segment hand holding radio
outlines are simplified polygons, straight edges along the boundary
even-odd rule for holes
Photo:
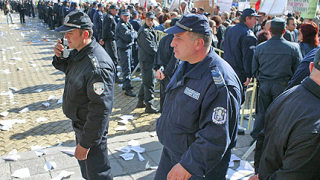
[[[68,58],[69,54],[68,43],[67,39],[58,39],[58,41],[54,48],[55,55],[58,57],[63,58]]]

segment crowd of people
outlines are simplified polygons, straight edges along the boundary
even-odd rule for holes
[[[58,0],[58,3],[38,1],[37,9],[39,17],[53,30],[65,33],[64,37],[72,50],[67,58],[62,57],[63,45],[60,38],[54,49],[53,66],[66,74],[66,84],[64,92],[63,111],[72,121],[76,134],[77,145],[75,156],[79,161],[83,177],[87,179],[112,179],[111,170],[106,151],[100,150],[106,148],[109,117],[112,109],[114,83],[122,84],[123,92],[130,97],[136,97],[131,82],[131,72],[138,66],[142,74],[142,81],[138,96],[136,108],[145,108],[146,113],[161,113],[156,129],[159,140],[164,146],[155,179],[224,179],[227,171],[232,149],[236,143],[238,128],[239,111],[244,101],[247,87],[253,78],[257,78],[258,86],[254,127],[251,133],[253,139],[252,143],[257,142],[255,161],[256,174],[249,179],[319,179],[320,137],[318,109],[320,85],[319,18],[303,19],[298,12],[272,17],[250,8],[240,11],[235,7],[231,7],[230,12],[221,12],[219,5],[214,5],[212,14],[205,11],[203,7],[191,8],[187,2],[183,2],[171,11],[159,4],[155,6],[141,6],[140,4],[87,2],[80,5],[74,2],[70,3],[66,1],[62,3]],[[23,15],[34,16],[34,9],[29,0],[24,3],[1,2],[5,14],[10,18],[13,9]],[[160,79],[160,110],[154,106],[154,78]],[[118,76],[117,67],[119,62],[121,67],[122,78]],[[215,51],[219,49],[225,51],[220,58]],[[165,36],[160,39],[159,35],[164,33]],[[25,22],[24,18],[20,18],[21,23]]]

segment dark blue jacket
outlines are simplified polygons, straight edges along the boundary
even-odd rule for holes
[[[95,13],[97,10],[97,9],[93,7],[94,8],[92,8],[89,10],[88,15],[90,18],[93,23],[93,17]]]
[[[111,40],[115,40],[115,28],[117,24],[115,20],[115,18],[111,13],[107,13],[104,17],[103,21],[102,32],[102,38],[100,38],[104,41],[109,40],[107,39]]]
[[[93,16],[93,20],[94,28],[99,35],[100,38],[101,36],[102,27],[103,19],[103,14],[102,12],[97,10],[94,14]]]
[[[139,50],[138,53],[138,57],[139,61],[147,61],[151,63],[155,62],[154,61],[154,58],[159,46],[158,40],[157,39],[157,35],[154,30],[153,27],[148,27],[145,22],[145,24],[139,29],[138,34],[137,41]]]
[[[237,133],[237,122],[240,107],[242,87],[240,82],[236,74],[227,62],[222,59],[214,52],[212,47],[210,53],[185,75],[183,75],[188,62],[182,62],[173,76],[166,89],[165,101],[163,107],[163,111],[160,117],[157,121],[156,129],[159,140],[172,154],[171,160],[173,164],[179,163],[191,174],[197,177],[202,177],[213,171],[220,175],[220,169],[227,169],[227,167],[222,167],[221,163],[227,166],[230,159],[226,158],[228,162],[222,162],[221,160],[226,152],[230,152],[231,148],[235,146]],[[213,179],[214,177],[210,177],[206,176],[206,179]]]
[[[137,20],[132,18],[128,21],[132,24],[132,25],[134,29],[134,30],[138,32],[138,31],[141,27],[142,26],[140,21]]]
[[[252,76],[252,71],[251,73],[252,65],[252,60],[255,47],[257,44],[257,40],[254,34],[247,26],[247,25],[242,22],[241,22],[236,25],[235,26],[230,28],[227,32],[224,39],[224,54],[223,58],[230,64],[237,74],[241,82],[243,83],[245,82],[247,78],[251,78]]]
[[[79,142],[82,147],[87,148],[100,144],[102,137],[106,137],[108,131],[109,121],[109,117],[111,113],[113,105],[114,79],[115,67],[113,62],[104,49],[94,40],[79,51],[75,50],[72,50],[68,59],[62,59],[55,56],[54,55],[52,64],[53,64],[55,68],[65,73],[66,77],[65,82],[65,87],[63,97],[63,111],[66,116],[72,120],[72,124],[75,131],[82,134],[82,140]]]
[[[138,32],[134,31],[133,26],[129,23],[131,22],[126,23],[122,20],[124,19],[120,19],[120,20],[116,27],[116,39],[117,47],[120,48],[124,48],[124,49],[129,47],[133,45],[134,43],[134,39],[138,38],[137,37],[137,33]]]
[[[65,6],[62,8],[62,14],[64,19],[66,16],[67,15],[68,15],[70,11],[69,7]]]
[[[310,73],[309,66],[311,62],[313,62],[316,53],[320,48],[320,47],[316,47],[307,54],[299,64],[298,67],[290,81],[289,80],[288,85],[286,89],[288,89],[292,88],[292,87],[300,84],[304,78],[305,78],[310,75]]]

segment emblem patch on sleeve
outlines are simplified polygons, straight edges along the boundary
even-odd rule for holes
[[[227,112],[225,108],[221,107],[218,107],[214,108],[214,109],[212,117],[212,121],[216,124],[224,124],[226,121],[227,116]]]
[[[97,82],[93,84],[93,88],[94,92],[98,95],[100,95],[104,92],[105,88],[104,87],[104,83],[100,82]]]

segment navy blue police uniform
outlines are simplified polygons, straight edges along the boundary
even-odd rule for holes
[[[66,116],[72,120],[72,125],[76,135],[76,142],[84,148],[90,149],[86,160],[78,161],[80,166],[83,178],[91,180],[101,180],[112,179],[110,163],[108,159],[107,142],[107,137],[109,122],[109,117],[113,108],[114,77],[115,67],[111,59],[102,47],[93,39],[90,43],[84,47],[79,52],[75,49],[70,52],[70,56],[66,59],[54,56],[52,64],[57,69],[65,73],[66,77],[63,98],[63,111]],[[60,32],[64,32],[72,30],[79,26],[83,29],[91,29],[92,25],[91,21],[87,15],[81,12],[71,12],[66,18],[68,21],[62,26],[56,30]]]
[[[134,39],[138,38],[137,37],[137,33],[133,28],[129,21],[127,24],[122,18],[121,18],[119,22],[116,27],[116,41],[119,52],[120,60],[122,69],[123,79],[123,86],[122,88],[127,91],[126,92],[132,89],[130,77],[131,73],[132,50],[132,46],[134,43]],[[122,10],[121,14],[127,16],[131,15],[130,14],[129,12],[127,9],[123,10]],[[135,93],[130,95],[135,96]]]
[[[137,39],[136,39],[133,46],[132,53],[133,62],[132,67],[135,68],[139,62],[138,55],[138,48]],[[132,24],[134,30],[138,32],[142,25],[141,25],[140,21],[137,20],[133,18],[130,18],[129,22]],[[138,14],[138,12],[137,11],[133,11],[132,14],[132,16],[134,16]]]
[[[94,26],[93,30],[94,28],[93,34],[97,41],[99,41],[101,39],[103,19],[103,15],[102,11],[98,10],[94,13],[93,18],[93,22]],[[103,4],[99,4],[98,7],[101,7],[102,5]]]
[[[164,146],[155,180],[160,180],[167,179],[167,175],[172,168],[178,163],[192,175],[191,180],[196,179],[220,180],[225,178],[231,154],[231,149],[235,146],[237,133],[237,120],[241,100],[242,86],[236,74],[230,65],[216,54],[211,46],[210,51],[206,57],[198,63],[192,65],[187,62],[182,62],[173,76],[166,89],[166,95],[162,113],[156,124],[156,130],[159,140]],[[173,33],[186,31],[197,32],[208,35],[212,34],[207,18],[202,15],[189,14],[184,16],[176,25],[168,29],[166,32]]]
[[[90,18],[92,23],[93,21],[93,17],[95,13],[97,10],[94,6],[98,3],[97,2],[93,2],[93,7],[89,10],[88,15]]]

